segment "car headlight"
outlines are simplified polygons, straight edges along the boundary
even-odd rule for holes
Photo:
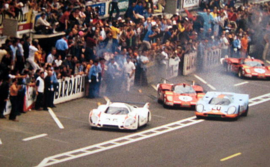
[[[98,116],[97,116],[93,114],[90,118],[90,122],[94,124],[98,124],[97,123],[99,119]]]
[[[167,97],[167,101],[173,101],[173,97],[171,96],[167,96],[166,99]]]
[[[250,69],[244,69],[246,73],[251,73]]]
[[[234,114],[236,110],[236,107],[233,106],[229,108],[227,112],[229,114]]]
[[[203,112],[204,106],[202,104],[198,104],[197,106],[196,104],[196,111],[199,112]]]
[[[124,123],[124,127],[129,127],[133,124],[137,122],[136,121],[134,118],[129,118],[127,119],[126,119]]]

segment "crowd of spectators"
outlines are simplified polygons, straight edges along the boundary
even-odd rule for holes
[[[268,42],[269,20],[270,5],[268,3],[260,4],[246,3],[236,8],[230,3],[222,9],[214,3],[203,4],[203,10],[190,12],[186,9],[184,13],[171,15],[153,14],[158,5],[165,5],[166,1],[160,0],[157,5],[150,0],[130,0],[129,6],[125,14],[119,17],[117,8],[118,0],[113,0],[116,14],[111,14],[109,18],[100,18],[98,7],[84,6],[85,1],[73,0],[69,1],[53,0],[33,0],[27,2],[34,9],[41,13],[35,24],[36,32],[41,33],[55,33],[63,30],[66,34],[56,41],[55,45],[48,54],[40,46],[38,40],[34,39],[31,42],[29,37],[25,36],[21,39],[13,38],[8,39],[2,48],[5,52],[1,62],[1,86],[9,78],[22,78],[23,82],[17,84],[32,84],[37,86],[37,109],[42,106],[46,109],[53,106],[53,89],[59,79],[85,74],[89,85],[89,98],[99,97],[100,93],[110,95],[117,92],[130,90],[134,79],[137,86],[147,86],[147,64],[154,61],[161,67],[166,64],[168,59],[178,57],[182,60],[185,55],[196,50],[199,58],[204,56],[204,51],[216,48],[222,49],[222,56],[245,57],[249,54],[249,48],[252,43],[257,43],[263,47],[263,42]],[[18,1],[4,0],[4,10],[8,11]],[[44,93],[45,103],[41,102],[43,98],[42,93]],[[44,88],[40,88],[42,81],[44,81]]]

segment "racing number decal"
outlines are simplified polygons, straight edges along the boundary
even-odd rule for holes
[[[192,101],[192,97],[188,96],[181,96],[178,98],[182,101],[187,102]]]

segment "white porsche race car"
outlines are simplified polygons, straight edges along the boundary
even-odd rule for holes
[[[107,99],[106,98],[107,104],[105,105],[101,105],[96,109],[91,110],[89,114],[89,122],[91,127],[94,128],[113,128],[131,130],[135,130],[151,121],[151,113],[149,109],[149,103],[147,103],[141,108],[124,103],[117,102],[113,103],[112,103]]]

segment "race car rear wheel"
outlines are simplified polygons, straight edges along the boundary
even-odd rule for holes
[[[147,119],[147,123],[149,123],[151,120],[151,115],[149,111]]]
[[[138,120],[136,130],[138,130],[140,126],[140,119],[138,115]]]
[[[243,75],[241,67],[238,71],[238,76],[239,78],[243,78]]]
[[[248,105],[246,111],[241,115],[245,117],[248,115],[249,106],[248,108]]]

